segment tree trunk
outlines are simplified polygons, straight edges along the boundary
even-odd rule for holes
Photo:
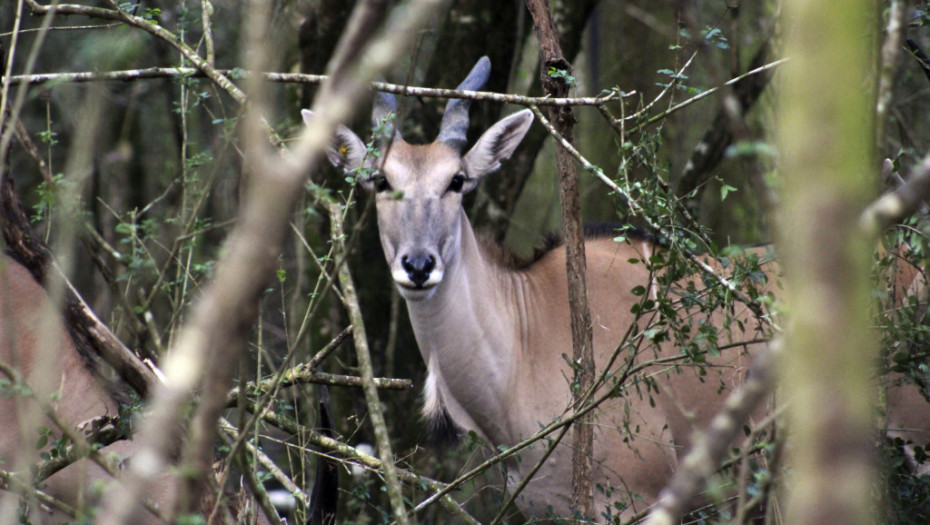
[[[556,146],[556,155],[559,177],[559,194],[562,207],[563,230],[565,238],[567,273],[572,328],[574,379],[572,385],[575,409],[579,410],[587,392],[593,383],[594,375],[593,336],[590,311],[588,303],[585,270],[586,266],[577,172],[574,158],[565,148]],[[562,56],[558,32],[552,19],[547,0],[527,0],[540,43],[541,65],[540,79],[546,93],[554,98],[567,97],[571,87],[564,77],[549,74],[551,68],[570,76],[573,67]],[[593,516],[593,489],[591,481],[593,450],[593,415],[589,414],[578,419],[573,429],[572,495],[571,502],[573,508],[583,516]],[[574,113],[571,107],[551,107],[549,117],[556,129],[569,143],[573,142]]]
[[[871,379],[876,348],[869,315],[869,243],[857,227],[857,217],[874,189],[873,95],[870,38],[873,2],[838,3],[791,0],[785,2],[787,56],[791,59],[783,72],[780,99],[779,135],[784,185],[781,214],[780,249],[789,290],[787,311],[790,318],[783,369],[784,392],[789,393],[792,471],[786,523],[796,524],[875,524],[871,434],[873,386]]]

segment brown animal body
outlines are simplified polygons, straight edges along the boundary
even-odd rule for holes
[[[56,437],[61,435],[56,426],[46,417],[38,400],[51,403],[64,422],[72,427],[101,416],[117,416],[118,406],[111,394],[85,365],[63,325],[61,318],[45,291],[25,268],[8,257],[0,254],[0,361],[14,369],[32,390],[32,395],[16,394],[0,398],[0,469],[8,471],[22,471],[39,460],[39,427],[49,428]],[[86,459],[77,462],[56,473],[39,486],[45,493],[82,512],[87,512],[106,497],[107,486],[118,482],[97,465]],[[173,474],[164,474],[154,485],[147,495],[148,501],[166,513],[171,512],[179,485]],[[28,517],[33,524],[69,522],[73,518],[46,505],[31,505]],[[131,461],[137,447],[133,441],[121,440],[101,449],[103,454],[119,461]],[[139,506],[133,514],[133,523],[145,525],[163,523],[155,514]],[[0,501],[15,495],[0,492]],[[261,513],[259,523],[270,523]],[[211,505],[204,501],[204,511],[209,512]]]
[[[34,445],[40,436],[33,430],[40,426],[54,429],[54,425],[44,417],[36,398],[51,401],[54,393],[57,410],[68,424],[73,426],[101,415],[116,415],[118,407],[111,394],[84,365],[62,323],[61,318],[42,287],[25,268],[8,257],[0,255],[0,361],[14,368],[34,392],[35,396],[13,396],[0,398],[0,420],[9,425],[0,435],[0,458],[5,458],[4,470],[24,466],[39,459]],[[16,426],[22,430],[14,432],[8,431]]]
[[[342,126],[329,152],[330,161],[359,176],[360,185],[374,191],[381,242],[393,279],[405,301],[419,348],[427,368],[424,414],[429,419],[451,419],[456,426],[476,433],[495,447],[509,447],[538,432],[541,427],[570,414],[572,370],[566,358],[572,351],[564,249],[558,247],[524,269],[508,267],[477,239],[461,205],[462,197],[513,153],[534,119],[528,109],[509,116],[489,128],[465,155],[468,101],[452,100],[448,105],[436,143],[412,146],[395,133],[393,142],[379,141],[381,156],[369,156],[364,141]],[[589,300],[594,330],[594,355],[601,372],[623,343],[612,370],[615,375],[630,367],[644,367],[620,391],[621,395],[604,403],[597,409],[594,448],[595,507],[599,514],[617,502],[626,506],[618,513],[625,519],[653,504],[691,444],[694,433],[706,427],[725,399],[745,378],[749,352],[761,347],[769,332],[745,305],[735,301],[712,312],[700,311],[703,283],[698,274],[664,287],[642,262],[659,250],[649,238],[630,235],[626,243],[598,237],[585,243]],[[645,296],[654,299],[663,294],[683,305],[678,318],[690,319],[692,338],[705,326],[713,327],[723,352],[699,367],[681,360],[680,341],[661,341],[656,346],[640,336],[625,339],[629,333],[642,334],[657,317],[653,314],[638,316],[630,311]],[[567,436],[527,485],[516,501],[527,517],[571,516],[571,440]],[[547,443],[544,439],[507,466],[509,488],[523,481],[542,457]],[[903,428],[919,429],[920,439],[930,427],[926,414],[893,406],[888,421]],[[477,90],[484,84],[491,66],[482,58],[458,89]],[[372,123],[380,127],[394,108],[393,96],[377,96]],[[913,391],[903,391],[888,398],[898,405],[917,406]],[[717,272],[730,278],[719,264],[711,263]],[[747,255],[759,257],[765,250],[758,248]],[[765,270],[770,278],[776,271],[770,263]],[[734,322],[725,325],[724,309]]]

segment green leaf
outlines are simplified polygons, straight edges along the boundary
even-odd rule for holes
[[[203,515],[197,514],[187,514],[178,516],[176,523],[179,525],[201,525],[207,522],[206,521]]]
[[[721,188],[721,201],[725,200],[727,196],[730,192],[734,192],[738,189],[729,185],[724,183]]]
[[[664,339],[665,334],[666,334],[665,330],[660,329],[656,328],[651,328],[653,329],[648,329],[643,332],[643,337],[650,341],[657,342],[657,336],[660,340]]]

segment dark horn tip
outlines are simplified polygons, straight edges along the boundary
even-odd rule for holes
[[[482,56],[476,63],[458,89],[474,91],[481,89],[483,87],[490,75],[491,67],[490,59],[486,56]]]
[[[446,106],[437,140],[444,143],[457,150],[461,151],[467,143],[468,113],[471,101],[466,99],[450,99]],[[464,81],[458,86],[457,90],[476,91],[484,86],[490,76],[491,64],[490,60],[487,56],[483,56],[475,64]]]
[[[482,69],[486,69],[490,70],[491,64],[489,57],[485,55],[480,57],[476,63],[475,68],[481,67]]]

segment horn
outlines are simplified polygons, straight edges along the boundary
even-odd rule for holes
[[[395,96],[389,93],[377,92],[374,97],[372,113],[372,129],[378,128],[386,117],[392,114],[396,116],[397,108],[397,104]],[[400,138],[400,132],[395,130],[393,121],[387,123],[384,136],[390,137],[393,133],[394,137]]]
[[[449,99],[441,123],[440,132],[436,140],[446,144],[460,151],[464,148],[467,142],[467,131],[469,123],[469,117],[468,113],[471,101],[464,99]],[[458,86],[458,90],[476,91],[482,88],[489,77],[491,64],[488,56],[481,57],[464,81]]]

